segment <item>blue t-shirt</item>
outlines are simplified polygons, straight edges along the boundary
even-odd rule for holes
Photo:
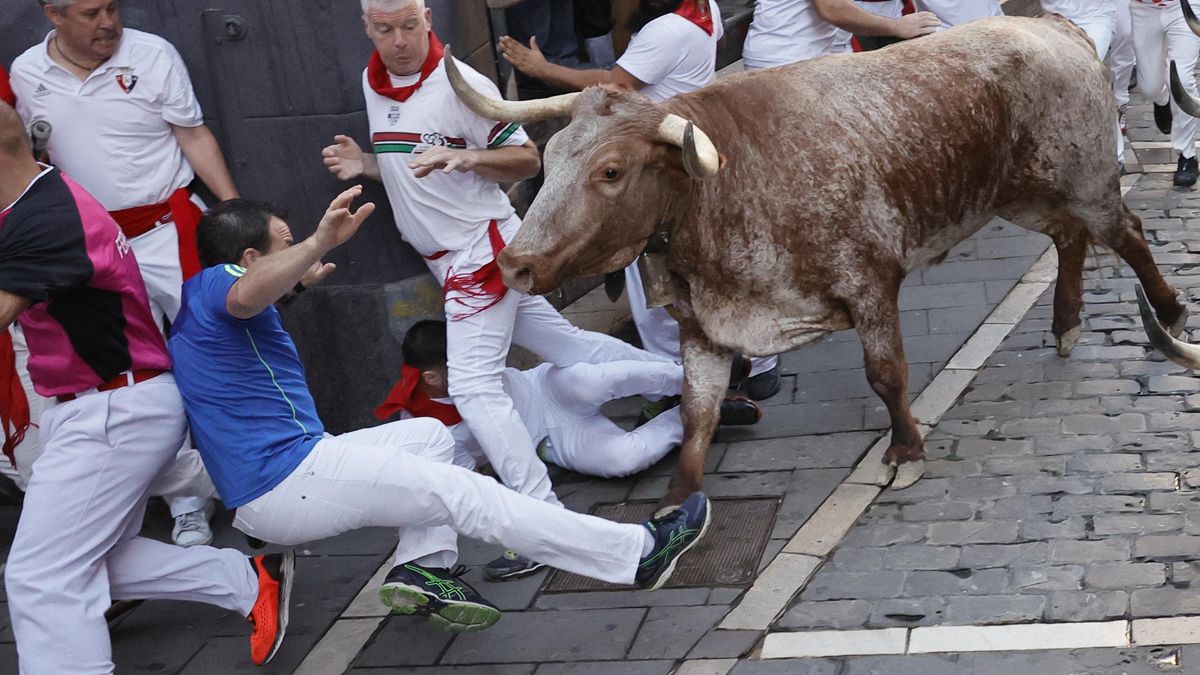
[[[168,343],[178,388],[183,398],[193,438],[216,487],[228,509],[250,502],[274,488],[299,465],[325,433],[307,386],[304,369],[290,335],[283,329],[278,312],[272,305],[251,319],[237,319],[227,312],[226,299],[231,286],[246,272],[241,266],[229,264],[207,268],[184,283],[181,308]]]

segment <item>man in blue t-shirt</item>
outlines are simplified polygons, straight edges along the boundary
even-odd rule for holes
[[[184,284],[183,304],[168,344],[197,447],[225,505],[238,510],[234,526],[257,539],[289,546],[368,526],[400,527],[394,567],[379,590],[380,600],[395,612],[424,615],[450,631],[479,631],[499,620],[500,611],[450,572],[457,559],[457,533],[515,548],[548,565],[611,582],[658,588],[668,579],[678,558],[701,538],[710,518],[708,499],[697,491],[675,511],[641,525],[621,524],[569,511],[507,489],[490,479],[451,464],[455,443],[444,425],[433,419],[411,419],[335,436],[325,434],[306,384],[303,365],[272,303],[326,277],[335,267],[320,258],[353,235],[375,206],[369,202],[353,212],[350,203],[362,193],[358,185],[335,198],[311,237],[295,245],[283,214],[266,205],[239,199],[223,202],[206,213],[198,226],[197,243],[204,270]]]

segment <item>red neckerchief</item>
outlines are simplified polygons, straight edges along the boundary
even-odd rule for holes
[[[707,34],[712,35],[714,31],[712,15],[706,2],[702,4],[700,0],[685,0],[673,13],[678,15],[693,23],[704,30]]]
[[[407,411],[415,417],[429,417],[439,420],[448,427],[460,423],[462,419],[455,406],[433,400],[418,386],[421,378],[421,370],[406,364],[401,367],[401,377],[382,404],[373,413],[379,420],[386,420],[401,410]]]
[[[426,59],[420,70],[420,76],[417,82],[408,86],[396,87],[392,86],[390,76],[378,52],[374,51],[371,56],[367,68],[367,80],[373,91],[380,95],[402,102],[406,101],[419,89],[421,85],[437,67],[441,60],[444,52],[443,45],[434,33],[429,31],[429,48]]]
[[[29,404],[16,369],[15,356],[11,334],[8,330],[1,330],[0,335],[0,424],[3,428],[4,439],[2,450],[16,468],[14,448],[23,441],[26,431],[31,425]]]
[[[495,258],[505,246],[496,221],[492,220],[487,228],[494,259],[473,272],[454,274],[452,269],[448,271],[443,287],[443,296],[465,307],[466,311],[449,315],[449,321],[459,321],[479,313],[493,306],[506,296],[507,288]]]

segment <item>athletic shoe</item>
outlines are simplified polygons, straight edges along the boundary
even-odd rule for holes
[[[781,388],[781,378],[778,366],[748,378],[743,389],[749,398],[758,401],[767,399],[778,393]]]
[[[760,421],[763,414],[761,409],[755,402],[743,397],[730,397],[723,400],[720,407],[720,414],[718,422],[719,426],[736,426],[753,425]]]
[[[1173,185],[1180,187],[1190,187],[1196,184],[1197,178],[1200,173],[1196,157],[1186,158],[1181,155],[1178,160],[1177,168],[1173,176]]]
[[[641,426],[666,411],[679,405],[681,401],[681,396],[666,396],[654,401],[647,401],[644,405],[635,426]]]
[[[1165,105],[1154,104],[1153,109],[1153,115],[1156,126],[1161,133],[1166,134],[1170,134],[1172,125],[1172,111],[1169,103]]]
[[[485,567],[483,573],[484,578],[493,582],[501,582],[525,577],[531,575],[544,568],[545,564],[531,560],[511,550],[506,550],[501,556],[488,563]]]
[[[430,622],[450,632],[476,632],[485,630],[501,618],[500,610],[484,599],[469,585],[458,579],[456,574],[445,568],[426,568],[414,563],[406,563],[392,568],[378,592],[380,602],[395,612],[407,615],[415,614],[428,617]]]
[[[202,509],[188,513],[182,514],[174,519],[174,526],[172,532],[172,540],[176,545],[187,547],[210,544],[213,538],[213,534],[209,522],[215,511],[213,500],[208,500]]]
[[[258,578],[259,590],[258,598],[248,618],[253,628],[250,640],[252,662],[256,665],[264,665],[276,654],[283,640],[288,622],[290,598],[294,577],[295,560],[293,551],[289,550],[284,552],[252,557],[250,563]]]
[[[688,551],[704,536],[711,519],[710,502],[702,492],[695,492],[677,508],[662,516],[647,521],[644,525],[655,539],[654,548],[640,561],[636,576],[636,582],[639,587],[656,591],[665,584],[673,572],[679,557]]]

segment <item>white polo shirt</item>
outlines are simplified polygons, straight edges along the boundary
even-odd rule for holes
[[[401,102],[375,93],[369,85],[365,69],[362,80],[372,144],[382,178],[400,233],[421,255],[428,256],[443,250],[457,252],[476,249],[490,259],[490,248],[487,244],[487,224],[492,220],[503,222],[514,215],[514,209],[499,185],[472,172],[443,173],[439,170],[418,179],[408,164],[415,155],[437,146],[456,148],[494,148],[524,144],[529,139],[519,124],[488,120],[469,110],[456,96],[448,81],[443,62],[438,66],[407,101]],[[455,60],[468,84],[486,95],[501,99],[498,89],[491,81],[462,62]],[[406,77],[391,77],[393,86],[408,86],[418,81],[418,74]],[[456,270],[465,271],[463,261],[458,261]]]
[[[743,48],[743,62],[747,69],[765,68],[789,64],[829,54],[850,51],[847,44],[837,45],[837,28],[819,17],[811,0],[758,0]]]
[[[942,22],[940,29],[944,29],[984,18],[1003,15],[999,0],[914,0],[918,10],[933,12]]]
[[[13,62],[10,77],[18,102],[17,111],[27,123],[40,118],[51,122],[52,132],[47,148],[55,165],[65,171],[110,211],[164,202],[173,191],[190,183],[195,176],[174,136],[171,126],[196,127],[204,122],[185,66],[177,50],[161,37],[125,27],[116,54],[82,81],[48,56],[52,30],[42,42],[25,51]]]
[[[712,16],[714,31],[712,35],[682,16],[672,13],[658,17],[648,23],[637,33],[633,35],[627,49],[616,64],[642,82],[648,84],[639,91],[657,103],[679,94],[690,92],[710,84],[714,80],[717,42],[723,35],[723,26],[719,9],[715,1],[709,0],[709,9]]]

